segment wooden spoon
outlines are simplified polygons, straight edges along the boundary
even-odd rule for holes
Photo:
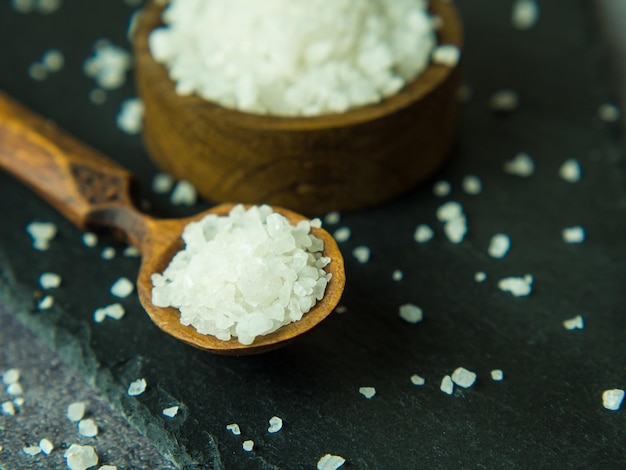
[[[128,171],[96,151],[88,147],[0,92],[0,167],[29,186],[81,229],[88,230],[98,227],[109,227],[117,237],[138,248],[143,255],[137,282],[137,289],[141,303],[155,324],[165,332],[186,343],[203,350],[226,355],[246,355],[259,353],[280,347],[308,331],[330,314],[339,301],[345,284],[343,257],[332,236],[322,229],[311,228],[312,233],[324,241],[324,255],[332,259],[326,269],[332,276],[324,296],[300,321],[289,324],[270,334],[258,337],[251,345],[243,345],[236,340],[222,341],[210,335],[199,334],[193,327],[181,325],[179,311],[173,308],[160,308],[153,305],[151,299],[152,286],[150,276],[156,272],[161,273],[166,268],[174,254],[183,248],[181,232],[188,223],[210,214],[226,215],[234,204],[223,204],[195,216],[181,219],[156,219],[140,212],[134,207],[129,194],[131,175]],[[284,208],[273,207],[274,211],[283,215],[294,224],[307,218]]]

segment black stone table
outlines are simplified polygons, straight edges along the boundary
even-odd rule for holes
[[[611,412],[602,405],[603,390],[626,387],[626,316],[624,308],[626,277],[626,190],[620,124],[599,120],[598,106],[616,99],[609,79],[608,58],[591,2],[566,0],[541,1],[541,18],[533,29],[518,32],[510,23],[511,2],[461,0],[458,5],[466,27],[465,79],[473,94],[462,109],[458,141],[448,163],[432,181],[395,202],[374,209],[343,215],[339,223],[326,228],[350,227],[352,238],[343,243],[348,279],[341,314],[337,312],[312,333],[285,349],[255,357],[221,357],[197,351],[163,334],[149,320],[134,295],[122,301],[127,311],[124,319],[94,324],[92,311],[114,301],[107,289],[119,276],[134,277],[140,261],[120,255],[124,247],[105,234],[94,249],[82,245],[80,231],[6,174],[0,174],[0,295],[4,326],[17,320],[94,388],[91,402],[103,420],[103,432],[92,442],[108,463],[124,468],[307,469],[327,453],[344,456],[347,469],[461,468],[625,468],[626,408]],[[95,106],[88,97],[95,84],[81,69],[98,38],[129,48],[125,33],[132,10],[125,1],[67,0],[52,14],[14,12],[10,2],[0,3],[0,88],[135,172],[149,211],[158,216],[182,216],[208,207],[207,201],[188,208],[170,205],[167,195],[154,195],[149,186],[155,173],[138,136],[125,135],[114,123],[122,100],[135,96],[131,71],[124,87],[108,93],[106,102]],[[20,417],[1,415],[0,434],[0,466],[42,468],[63,461],[14,455]],[[462,203],[470,227],[464,242],[455,245],[447,239],[434,213],[449,199]],[[65,68],[41,81],[30,79],[27,68],[52,47],[65,54]],[[55,222],[59,232],[45,253],[34,250],[24,227],[33,220]],[[50,310],[36,308],[42,293],[36,279],[44,271],[58,272],[63,280]],[[520,108],[507,115],[494,114],[487,105],[490,95],[506,87],[519,92]],[[457,386],[451,396],[440,391],[441,379],[461,366],[477,373],[477,382],[467,390]],[[530,273],[535,278],[531,295],[517,298],[498,289],[499,279]],[[527,179],[505,173],[502,166],[520,152],[528,152],[537,168]],[[0,334],[0,373],[11,366],[15,351],[14,324]],[[497,260],[486,254],[489,241],[495,233],[508,233],[513,244],[507,256]],[[68,427],[64,420],[42,412],[37,428],[51,439]],[[581,181],[571,184],[558,176],[561,164],[575,157],[583,168]],[[398,316],[399,305],[414,303],[425,311],[422,323],[410,325]],[[586,240],[580,244],[565,244],[560,231],[575,224],[586,228]],[[106,418],[107,402],[144,437],[145,441]],[[27,370],[23,371],[26,398],[41,389],[43,406],[46,387]],[[482,193],[470,196],[460,184],[469,173],[482,179]],[[433,240],[418,245],[412,233],[423,222],[436,231]],[[449,180],[453,191],[446,197],[433,196],[432,185],[437,180]],[[144,377],[148,389],[136,398],[126,394],[130,382]],[[351,251],[362,244],[371,249],[370,262],[360,264]],[[580,314],[585,329],[568,331],[562,322]],[[268,420],[276,415],[285,421],[281,432],[268,434]],[[107,262],[99,254],[105,246],[115,246],[119,255]],[[180,406],[174,419],[162,416],[163,407]],[[376,395],[369,400],[358,392],[363,387],[375,387]],[[490,379],[493,368],[505,371],[501,383]],[[236,437],[225,427],[237,422],[243,433]],[[410,383],[413,373],[426,378],[423,387]],[[129,459],[110,450],[127,444]],[[247,438],[256,442],[252,453],[241,448]],[[487,273],[484,283],[473,280],[477,270]],[[403,272],[402,280],[391,279],[395,269]],[[71,442],[64,436],[55,453]]]

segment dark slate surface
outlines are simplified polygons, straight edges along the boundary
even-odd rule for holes
[[[81,246],[79,231],[7,175],[0,173],[0,302],[79,371],[92,384],[168,457],[184,468],[267,469],[313,468],[323,453],[340,454],[348,460],[344,468],[625,468],[626,413],[604,410],[600,396],[605,389],[626,387],[626,317],[624,313],[626,206],[623,151],[617,125],[602,124],[595,116],[598,105],[611,99],[605,56],[589,2],[565,0],[542,1],[542,17],[536,28],[522,33],[509,26],[510,3],[475,0],[459,4],[466,27],[465,73],[474,96],[463,108],[459,139],[449,163],[438,176],[453,183],[450,198],[433,197],[430,184],[387,206],[343,216],[340,225],[352,228],[352,239],[344,244],[348,277],[343,314],[334,314],[313,333],[285,349],[257,357],[229,358],[199,352],[164,335],[152,325],[134,297],[123,301],[129,312],[122,321],[93,324],[90,312],[113,301],[107,287],[122,274],[132,278],[139,268],[137,259],[101,260],[99,250],[115,241],[103,235],[97,250]],[[134,94],[132,83],[109,95],[107,103],[99,108],[88,101],[93,84],[80,70],[95,40],[104,36],[126,47],[125,28],[131,9],[122,2],[65,0],[62,9],[50,16],[14,14],[7,2],[0,4],[0,87],[135,172],[155,215],[181,215],[207,207],[203,204],[188,210],[171,207],[166,198],[149,193],[149,182],[156,171],[147,158],[138,137],[128,137],[115,128],[115,115],[122,100]],[[463,203],[469,222],[469,235],[460,246],[448,243],[434,214],[437,207],[448,198]],[[66,53],[65,69],[42,83],[29,80],[26,68],[52,46]],[[34,252],[23,227],[34,219],[56,222],[60,231],[48,252]],[[49,269],[64,276],[51,312],[36,312],[38,274]],[[495,116],[485,103],[493,92],[506,86],[520,91],[522,106],[510,116]],[[475,386],[448,396],[439,391],[440,379],[461,365],[478,373]],[[517,299],[496,289],[498,278],[532,273],[536,281],[532,296]],[[522,150],[535,157],[536,173],[528,180],[504,174],[501,165]],[[510,234],[513,248],[505,259],[493,260],[485,253],[491,236],[499,231]],[[571,156],[580,159],[584,176],[578,184],[566,183],[557,176],[560,164]],[[398,306],[411,301],[424,308],[425,321],[411,326],[398,318]],[[587,228],[587,241],[580,245],[566,245],[561,238],[562,227],[579,224]],[[469,197],[459,189],[463,175],[472,173],[483,179],[482,194]],[[417,223],[431,223],[437,234],[431,242],[418,246],[411,238]],[[149,389],[135,400],[124,395],[129,382],[145,376]],[[372,248],[371,262],[362,266],[349,253],[360,244]],[[586,319],[584,331],[566,331],[561,322],[580,313]],[[266,422],[275,414],[285,420],[282,432],[268,435]],[[170,421],[161,416],[162,407],[179,404],[181,413]],[[375,386],[378,394],[370,401],[357,392],[360,386]],[[505,381],[493,383],[488,374],[494,367],[504,369]],[[414,387],[408,378],[415,372],[427,378],[425,387]],[[240,424],[243,436],[232,436],[224,427],[233,421]],[[472,278],[477,269],[486,271],[489,280],[477,285]],[[240,448],[244,439],[254,439],[256,448],[249,454]],[[405,271],[401,283],[390,280],[395,268]]]

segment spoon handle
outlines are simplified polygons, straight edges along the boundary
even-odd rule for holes
[[[93,149],[86,146],[48,121],[30,111],[0,91],[0,167],[31,188],[80,228],[84,230],[99,226],[116,228],[125,241],[138,246],[146,231],[145,216],[134,209],[129,193],[131,174],[125,169]]]

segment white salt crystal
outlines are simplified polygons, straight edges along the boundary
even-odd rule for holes
[[[359,393],[363,395],[364,397],[368,399],[372,399],[375,395],[377,390],[373,387],[360,387],[359,389]]]
[[[97,88],[90,91],[89,96],[90,101],[94,104],[99,105],[104,104],[102,103],[106,102],[107,97],[107,93],[104,90]]]
[[[451,243],[458,244],[462,242],[467,232],[467,225],[466,218],[463,216],[446,221],[443,228],[446,235],[448,239]]]
[[[328,213],[327,213],[325,217],[324,218],[324,223],[330,225],[334,225],[340,222],[341,218],[341,216],[340,212],[336,211],[332,211]]]
[[[505,163],[502,169],[508,174],[514,175],[522,177],[529,177],[534,173],[535,167],[533,159],[526,153],[521,152],[516,155],[513,159]]]
[[[83,418],[85,411],[85,402],[74,402],[68,406],[67,410],[66,415],[68,419],[73,422],[79,422]]]
[[[104,40],[99,40],[94,46],[94,55],[86,60],[83,65],[83,70],[85,74],[95,80],[99,88],[109,90],[120,88],[126,82],[126,74],[132,63],[132,58],[129,52]]]
[[[512,10],[511,21],[514,27],[519,30],[527,30],[533,27],[537,22],[539,18],[539,7],[536,0],[515,0]]]
[[[489,102],[489,106],[492,111],[497,112],[510,112],[514,111],[518,108],[519,104],[519,97],[516,91],[509,89],[504,89],[496,92],[490,97]]]
[[[448,201],[439,207],[436,212],[436,216],[439,221],[445,222],[457,219],[463,216],[464,213],[461,204],[455,201]]]
[[[410,379],[413,384],[417,386],[421,386],[425,384],[425,379],[417,374],[415,374],[411,376]]]
[[[174,179],[171,175],[164,173],[158,173],[153,177],[152,184],[152,189],[155,193],[160,194],[165,194],[169,192],[172,188],[174,183]]]
[[[123,255],[126,257],[138,257],[140,256],[140,252],[138,248],[134,246],[127,246],[123,251]]]
[[[28,69],[28,73],[30,77],[34,80],[39,81],[44,81],[47,77],[47,71],[46,67],[39,63],[32,63]]]
[[[451,376],[451,380],[457,385],[464,388],[469,388],[475,383],[477,375],[473,372],[468,370],[463,367],[459,367],[453,372]]]
[[[429,241],[433,238],[434,234],[433,229],[429,226],[425,224],[421,224],[416,227],[414,234],[414,240],[418,243],[424,243]]]
[[[604,103],[599,107],[598,111],[598,115],[601,120],[605,122],[616,122],[620,117],[620,110],[615,104],[609,103]]]
[[[104,307],[96,309],[93,314],[95,323],[101,323],[107,317],[111,318],[115,320],[120,320],[125,314],[125,310],[123,306],[119,303],[115,303]]]
[[[142,378],[134,381],[130,383],[127,392],[129,396],[136,396],[140,395],[146,390],[147,384],[146,380]]]
[[[410,303],[400,305],[399,310],[399,316],[404,320],[410,323],[415,324],[423,320],[423,310],[419,307]]]
[[[128,278],[124,277],[120,277],[120,278],[116,280],[110,289],[110,293],[114,296],[121,298],[126,298],[132,293],[134,289],[134,285]]]
[[[559,169],[559,176],[564,180],[571,183],[578,182],[581,178],[581,169],[580,164],[577,159],[572,158],[567,160],[563,163]]]
[[[32,12],[35,7],[35,0],[11,0],[12,7],[16,12],[24,14]]]
[[[502,381],[504,377],[504,374],[502,370],[498,369],[495,369],[490,372],[491,377],[493,381]]]
[[[125,100],[121,104],[121,106],[116,118],[116,122],[119,129],[130,135],[136,134],[140,132],[142,128],[143,118],[145,109],[142,101],[138,98],[133,98]]]
[[[197,201],[197,193],[195,187],[189,182],[185,180],[180,180],[182,181],[177,182],[170,196],[170,202],[174,205],[185,205],[190,206],[194,205]]]
[[[54,297],[51,295],[46,295],[39,301],[38,305],[38,309],[41,310],[45,310],[49,309],[53,306],[54,302]]]
[[[462,187],[465,192],[470,195],[475,195],[479,194],[482,190],[482,183],[479,177],[472,175],[466,175],[462,181]]]
[[[2,403],[1,407],[4,414],[13,416],[14,414],[15,416],[15,408],[13,402],[9,401],[6,401]]]
[[[247,452],[251,452],[253,450],[254,446],[254,441],[252,440],[247,440],[243,442],[242,445],[243,450]]]
[[[37,4],[37,8],[40,13],[44,14],[48,14],[52,13],[56,11],[60,8],[62,4],[62,0],[38,0]]]
[[[77,444],[73,444],[65,451],[64,455],[67,465],[70,470],[86,470],[98,464],[98,457],[93,447],[91,446],[82,446]]]
[[[48,439],[46,438],[42,438],[39,443],[39,447],[41,450],[45,455],[49,455],[52,451],[54,447],[53,443]]]
[[[47,250],[49,247],[49,243],[55,236],[57,232],[57,228],[55,224],[47,222],[32,222],[27,225],[26,230],[33,240],[33,246],[36,250],[43,251]]]
[[[283,425],[283,422],[281,418],[276,416],[273,416],[269,421],[268,433],[275,433],[281,430]]]
[[[584,328],[584,320],[582,316],[578,315],[570,319],[563,321],[563,325],[565,329],[569,330],[582,329]]]
[[[395,281],[400,281],[403,279],[404,275],[402,271],[400,270],[394,270],[392,274],[392,279]]]
[[[171,418],[177,415],[179,408],[178,406],[171,406],[173,407],[169,407],[162,410],[162,413],[163,415]]]
[[[42,60],[42,64],[46,67],[49,72],[55,72],[59,71],[63,68],[64,64],[64,57],[62,53],[57,49],[50,49],[44,53]]]
[[[39,282],[40,286],[44,289],[50,289],[59,287],[61,283],[61,276],[55,273],[49,272],[43,272],[39,278]]]
[[[480,283],[484,282],[487,278],[487,274],[485,272],[481,271],[477,271],[474,275],[474,278],[475,282]]]
[[[455,45],[451,44],[444,44],[436,47],[432,54],[432,61],[434,64],[447,66],[449,67],[453,67],[457,65],[459,61],[461,52],[459,48]]]
[[[609,410],[615,411],[619,410],[621,406],[624,399],[625,393],[624,389],[611,389],[609,390],[605,390],[602,395],[603,406]]]
[[[20,377],[21,373],[20,369],[16,368],[12,368],[7,370],[6,370],[2,376],[2,380],[5,385],[9,385],[18,382]]]
[[[116,252],[115,248],[111,247],[106,247],[102,250],[101,255],[102,259],[106,260],[110,260],[114,258],[116,254]]]
[[[7,394],[14,396],[21,395],[23,394],[23,389],[19,382],[15,382],[10,384],[9,384],[6,389]]]
[[[94,247],[97,245],[98,241],[98,237],[95,233],[89,232],[85,232],[82,236],[82,241],[85,246],[90,247]]]
[[[365,246],[357,246],[359,247],[354,248],[352,253],[357,260],[358,261],[363,264],[368,262],[370,257],[370,251],[369,247]]]
[[[329,454],[325,454],[325,455],[321,457],[317,463],[317,470],[336,470],[342,466],[345,463],[345,459],[341,456]]]
[[[581,243],[585,241],[585,229],[581,226],[570,226],[572,227],[567,227],[562,230],[562,237],[565,242],[571,244],[576,244]]]
[[[18,397],[13,400],[13,404],[19,407],[22,407],[25,401],[23,397]]]
[[[451,186],[449,182],[445,180],[440,180],[435,183],[433,187],[433,194],[438,197],[444,197],[450,194],[451,190]]]
[[[335,312],[339,314],[343,314],[344,313],[347,311],[347,307],[344,305],[339,305],[335,308]]]
[[[336,230],[333,234],[333,236],[338,243],[346,242],[346,241],[350,239],[351,233],[351,231],[349,227],[341,227]]]
[[[442,379],[440,386],[440,390],[445,393],[449,395],[452,395],[454,387],[454,383],[449,375],[445,375]]]
[[[531,275],[528,274],[523,277],[510,277],[501,279],[498,284],[499,289],[505,292],[508,292],[512,294],[516,297],[528,296],[532,292],[533,278]]]
[[[242,433],[241,432],[239,425],[235,423],[231,423],[226,426],[226,429],[230,431],[233,435],[238,436]]]
[[[510,239],[508,235],[503,233],[499,233],[492,236],[488,249],[488,253],[491,257],[499,259],[505,257],[509,250],[511,245]]]
[[[92,419],[81,419],[78,424],[78,433],[86,437],[95,437],[98,433],[98,427]]]
[[[37,455],[42,452],[39,446],[25,446],[27,447],[23,447],[23,452],[28,455],[33,456]]]
[[[113,465],[103,465],[98,468],[98,470],[118,470],[118,467]]]

